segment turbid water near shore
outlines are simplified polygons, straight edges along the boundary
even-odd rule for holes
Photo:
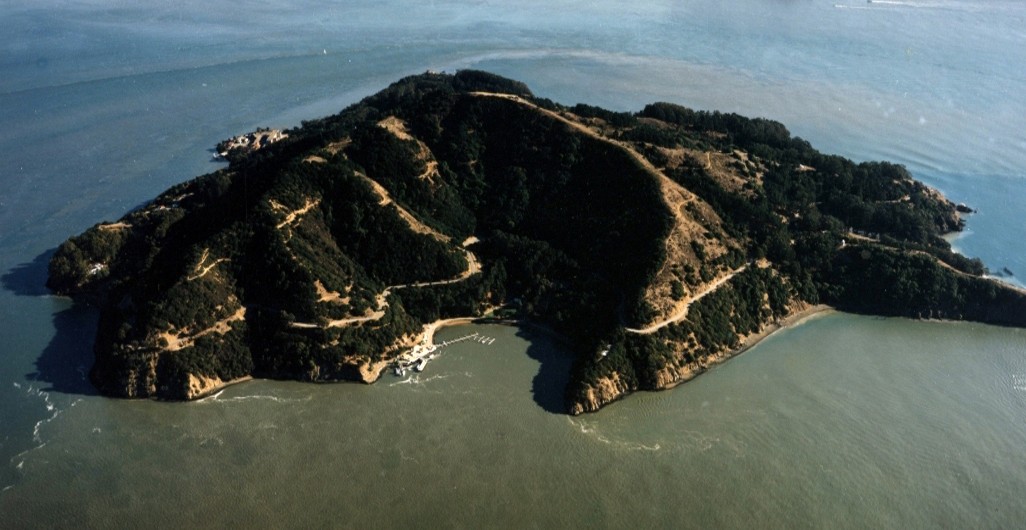
[[[438,331],[441,341],[474,331],[497,340],[488,346],[471,340],[448,346],[423,372],[400,378],[388,374],[373,386],[253,381],[191,404],[82,399],[39,428],[47,444],[22,457],[20,483],[3,494],[0,507],[11,520],[94,527],[144,523],[155,517],[206,527],[230,525],[393,527],[421,522],[462,526],[668,525],[677,527],[744,526],[753,521],[772,528],[813,521],[840,527],[974,525],[1026,515],[1016,500],[1026,481],[1016,470],[1018,449],[1026,439],[1021,415],[1026,364],[1017,350],[1024,333],[963,324],[921,323],[827,314],[776,334],[748,352],[671,391],[636,394],[597,413],[573,418],[553,411],[569,361],[548,338],[507,326],[457,326]],[[90,495],[61,495],[63,481]],[[964,355],[979,347],[976,361],[966,366]]]

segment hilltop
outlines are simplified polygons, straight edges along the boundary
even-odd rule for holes
[[[739,350],[762,332],[818,304],[868,314],[971,320],[1011,326],[1026,326],[1026,293],[986,278],[983,264],[954,253],[940,235],[963,228],[958,206],[913,178],[903,167],[883,162],[858,163],[819,152],[775,122],[655,102],[636,113],[613,112],[584,104],[568,107],[533,95],[526,85],[481,71],[410,76],[336,114],[231,150],[229,167],[178,185],[118,221],[99,224],[61,244],[51,261],[49,288],[98,305],[101,315],[91,378],[100,391],[109,396],[192,399],[251,376],[318,381],[373,381],[403,352],[431,334],[438,319],[493,315],[539,323],[566,337],[576,360],[566,393],[568,413],[590,412],[635,390],[669,388]]]

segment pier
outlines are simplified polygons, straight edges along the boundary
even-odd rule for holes
[[[477,342],[488,345],[492,344],[496,340],[493,338],[484,336],[475,332],[475,333],[470,334],[446,341],[444,341],[436,347],[442,347],[468,340],[474,340]]]
[[[411,350],[400,355],[396,360],[394,364],[394,371],[396,375],[402,376],[411,368],[416,371],[422,371],[426,365],[427,361],[439,354],[441,349],[447,346],[458,343],[472,340],[483,345],[490,345],[494,343],[496,339],[492,337],[483,336],[476,332],[445,341],[438,344],[417,344]]]

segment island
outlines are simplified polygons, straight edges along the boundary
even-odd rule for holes
[[[264,130],[221,143],[229,166],[173,187],[116,222],[102,222],[61,244],[50,261],[48,288],[99,307],[92,382],[105,396],[190,400],[251,377],[320,381],[376,381],[388,368],[433,348],[433,332],[443,324],[483,319],[530,324],[560,335],[575,360],[565,392],[567,413],[588,413],[635,391],[668,388],[693,377],[799,317],[825,307],[862,314],[971,321],[1026,327],[1026,292],[990,277],[981,261],[956,254],[941,236],[964,227],[960,214],[972,212],[912,178],[904,167],[886,162],[857,162],[821,153],[774,121],[654,102],[638,112],[615,112],[584,104],[569,107],[534,95],[525,84],[478,70],[410,76],[334,115],[285,131]]]

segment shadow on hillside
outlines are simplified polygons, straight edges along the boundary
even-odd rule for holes
[[[50,291],[45,287],[48,271],[48,262],[56,249],[51,249],[36,257],[31,262],[15,266],[0,277],[0,285],[18,296],[35,297],[52,301],[54,334],[35,362],[36,371],[26,375],[27,379],[48,385],[41,390],[71,394],[96,395],[97,391],[88,380],[88,371],[93,362],[93,345],[95,340],[99,313],[94,307],[50,296]]]
[[[527,350],[528,356],[540,362],[539,370],[532,381],[532,392],[535,402],[546,411],[555,414],[567,414],[568,409],[565,397],[565,390],[570,378],[570,373],[573,363],[573,357],[551,337],[541,332],[521,327],[516,332],[517,336],[530,341],[530,345]]]

